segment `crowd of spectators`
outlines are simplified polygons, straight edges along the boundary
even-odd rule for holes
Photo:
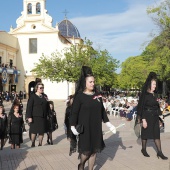
[[[0,103],[3,104],[3,101],[9,102],[10,100],[12,104],[13,102],[16,98],[21,100],[26,99],[26,92],[24,91],[15,92],[15,91],[10,92],[8,91],[0,91]]]
[[[113,91],[115,92],[102,92],[103,100],[103,104],[107,113],[114,116],[121,117],[122,119],[126,119],[128,121],[134,120],[137,114],[137,109],[140,93],[139,91],[133,92],[133,95],[127,91],[123,92],[117,91]],[[158,97],[159,105],[160,103],[160,108],[162,112],[162,114],[166,112],[170,112],[170,100],[167,98]]]

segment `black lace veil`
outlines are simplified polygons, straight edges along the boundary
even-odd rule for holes
[[[86,78],[89,77],[93,76],[93,74],[91,68],[87,66],[82,66],[81,73],[79,80],[78,80],[75,92],[75,96],[78,92],[83,92],[85,90],[86,84]]]

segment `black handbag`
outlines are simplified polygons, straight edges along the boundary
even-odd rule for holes
[[[84,126],[82,125],[76,125],[76,128],[77,132],[81,134],[81,132],[82,134],[84,130]]]

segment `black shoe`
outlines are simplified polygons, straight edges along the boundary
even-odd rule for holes
[[[47,143],[50,144],[49,140],[47,140]]]
[[[145,151],[147,150],[142,149],[141,151],[144,156],[146,157],[150,157],[150,155],[147,155],[149,154]]]
[[[35,147],[35,143],[32,143],[31,147]]]
[[[162,152],[158,152],[157,154],[158,160],[159,158],[159,157],[164,160],[167,160],[169,158],[165,156],[164,156]]]
[[[38,146],[42,146],[40,143]]]
[[[53,145],[53,142],[49,143],[52,145]]]

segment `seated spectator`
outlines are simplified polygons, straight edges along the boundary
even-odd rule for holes
[[[112,106],[109,99],[106,99],[106,109],[107,113],[111,115],[112,113],[111,114],[112,110]]]
[[[131,102],[128,102],[127,105],[126,109],[125,107],[126,117],[128,121],[132,120],[130,119],[132,114],[131,112],[133,108],[133,102],[129,103]]]
[[[137,102],[132,102],[131,104],[132,108],[128,114],[127,115],[127,121],[131,121],[132,119],[133,113],[134,115],[137,110]]]
[[[119,109],[120,107],[119,112],[120,117],[124,118],[125,116],[126,118],[126,112],[125,112],[122,104],[119,104]]]

